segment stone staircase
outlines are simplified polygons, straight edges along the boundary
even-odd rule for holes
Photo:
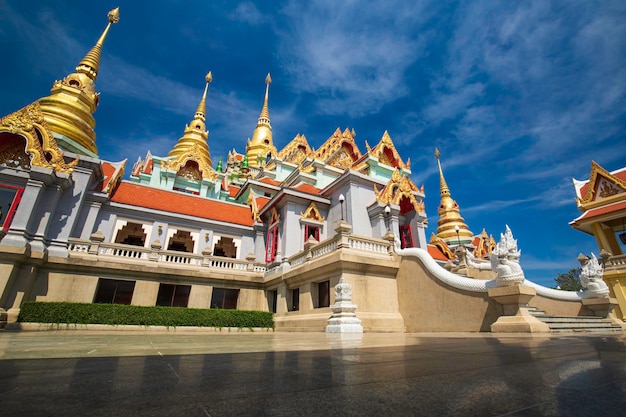
[[[541,321],[547,324],[552,332],[622,332],[622,327],[604,318],[593,316],[579,316],[573,317],[555,316],[547,315],[544,311],[536,309],[535,307],[528,307],[529,313]]]

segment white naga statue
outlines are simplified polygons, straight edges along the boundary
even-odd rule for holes
[[[584,298],[603,298],[609,296],[609,288],[602,278],[603,273],[603,269],[594,254],[592,253],[590,258],[582,265],[582,270],[579,277],[582,287],[586,289],[583,293]]]
[[[490,263],[479,263],[475,261],[473,256],[470,252],[466,250],[466,261],[469,266],[481,270],[485,270],[490,269],[498,274],[495,279],[497,286],[507,286],[520,285],[524,283],[525,279],[523,271],[519,263],[521,252],[517,246],[517,240],[513,238],[512,232],[507,224],[505,233],[501,235],[500,240],[490,255]]]

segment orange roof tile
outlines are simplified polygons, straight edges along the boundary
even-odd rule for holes
[[[111,164],[110,162],[106,161],[102,161],[102,169],[104,178],[102,182],[97,186],[96,187],[97,191],[104,191],[108,185],[116,171],[116,167]]]
[[[240,187],[238,187],[230,185],[228,191],[229,191],[229,195],[232,199],[233,198],[236,196],[240,189]]]
[[[310,194],[317,195],[320,193],[320,189],[311,185],[306,183],[302,183],[294,188],[293,189]]]
[[[427,248],[428,252],[435,260],[448,261],[448,259],[436,246],[429,244],[428,243]]]
[[[248,226],[253,226],[252,212],[248,206],[231,204],[215,200],[198,197],[173,191],[169,191],[122,181],[117,188],[111,198],[113,202],[185,215]]]
[[[277,181],[268,177],[265,177],[258,180],[260,182],[265,183],[271,185],[278,186],[282,185],[280,181]]]
[[[574,224],[579,224],[583,220],[588,220],[595,217],[613,212],[624,209],[626,209],[626,201],[623,201],[603,206],[588,210],[579,217],[572,222]]]
[[[259,211],[261,210],[269,203],[270,199],[271,198],[261,197],[257,197],[256,202],[257,200],[257,206]]]
[[[144,169],[144,173],[148,174],[152,174],[153,166],[153,161],[151,158],[146,164],[145,168]]]

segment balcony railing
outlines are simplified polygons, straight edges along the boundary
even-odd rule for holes
[[[137,246],[114,243],[103,242],[98,239],[86,240],[71,238],[68,241],[68,248],[71,253],[91,254],[99,257],[119,259],[138,260],[149,262],[195,266],[203,268],[233,270],[261,273],[265,272],[265,265],[249,259],[244,260],[215,256],[207,254],[197,254],[167,250],[162,250],[157,247],[149,248]]]
[[[621,254],[623,255],[610,256],[607,260],[605,264],[605,270],[626,270],[626,254]]]

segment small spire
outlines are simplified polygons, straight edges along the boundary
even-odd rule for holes
[[[98,74],[102,46],[112,24],[118,23],[120,17],[119,10],[119,6],[109,12],[107,16],[109,22],[96,44],[87,54],[78,65],[76,68],[76,73],[82,73],[88,76],[91,80],[95,80]]]
[[[205,79],[206,82],[204,92],[195,114],[195,118],[199,118],[203,121],[205,121],[206,111],[206,98],[208,90],[209,84],[211,83],[212,79],[212,72],[210,71],[206,74]]]
[[[435,148],[435,152],[434,155],[437,160],[440,177],[440,195],[442,198],[450,195],[450,191],[447,184],[443,174],[441,165],[440,160],[440,153],[438,149],[439,148]]]
[[[216,171],[218,172],[222,172],[223,168],[223,164],[222,157],[220,157],[220,158],[217,165]]]
[[[258,124],[264,123],[269,125],[270,123],[270,118],[269,114],[268,105],[269,85],[271,84],[272,80],[270,74],[271,73],[268,73],[265,80],[266,86],[266,88],[264,102],[258,121]]]

